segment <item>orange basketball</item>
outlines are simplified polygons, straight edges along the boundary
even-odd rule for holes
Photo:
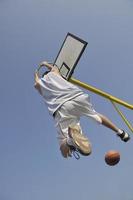
[[[114,150],[112,150],[108,151],[105,155],[105,161],[108,165],[112,166],[117,164],[120,160],[120,153],[119,152]]]

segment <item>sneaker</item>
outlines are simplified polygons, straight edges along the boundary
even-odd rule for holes
[[[68,144],[69,147],[71,152],[71,156],[72,158],[72,154],[77,160],[80,159],[79,151],[72,145],[70,145]]]
[[[123,130],[121,131],[123,131],[120,135],[119,133],[117,134],[120,138],[122,141],[126,142],[130,140],[130,135]]]
[[[74,126],[69,126],[68,130],[68,134],[69,136],[72,140],[73,146],[69,145],[72,151],[76,153],[77,155],[77,151],[78,152],[83,155],[86,156],[90,155],[91,151],[91,146],[89,141],[87,137],[84,136],[81,132],[80,126],[76,125]]]

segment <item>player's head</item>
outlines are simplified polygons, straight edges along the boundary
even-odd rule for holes
[[[42,78],[50,72],[50,70],[45,71],[42,75]]]

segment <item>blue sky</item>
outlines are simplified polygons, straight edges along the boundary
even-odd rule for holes
[[[109,1],[87,0],[82,1],[70,0],[65,1],[61,0],[22,0],[0,0],[0,59],[1,63],[0,70],[0,90],[1,92],[0,105],[0,200],[55,200],[60,199],[67,200],[68,198],[77,200],[86,199],[91,199],[110,200],[114,199],[125,200],[133,200],[132,182],[133,178],[133,139],[127,144],[123,143],[114,135],[112,131],[104,127],[100,126],[85,118],[81,119],[83,129],[91,141],[93,149],[93,154],[89,157],[83,157],[78,161],[73,158],[66,160],[61,157],[56,137],[56,132],[53,119],[49,115],[42,99],[34,89],[33,85],[34,81],[34,72],[39,62],[43,60],[53,61],[67,33],[70,32],[80,37],[89,43],[74,73],[74,77],[91,85],[101,89],[130,103],[133,104],[132,86],[133,62],[133,0],[113,0]],[[101,97],[87,91],[85,92],[90,93],[92,102],[96,110],[106,115],[119,127],[129,131],[109,102]],[[104,154],[111,149],[117,149],[121,154],[121,160],[119,164],[113,167],[107,166],[104,161]],[[133,114],[131,110],[121,107],[122,110],[130,121],[133,122]]]

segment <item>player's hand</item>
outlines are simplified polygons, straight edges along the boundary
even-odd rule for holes
[[[40,63],[39,66],[47,66],[48,64],[48,62],[46,61],[44,61]]]
[[[34,86],[37,90],[39,86],[39,78],[40,80],[39,75],[37,71],[34,73],[34,79],[35,83],[34,81]]]
[[[36,84],[39,80],[39,76],[38,72],[36,72],[34,74],[34,78]]]
[[[35,89],[42,95],[42,93],[39,81],[40,80],[38,72],[35,72],[34,77],[35,82],[34,85]]]
[[[61,143],[60,149],[62,156],[65,158],[71,157],[71,151],[69,147],[65,141],[62,145]]]

